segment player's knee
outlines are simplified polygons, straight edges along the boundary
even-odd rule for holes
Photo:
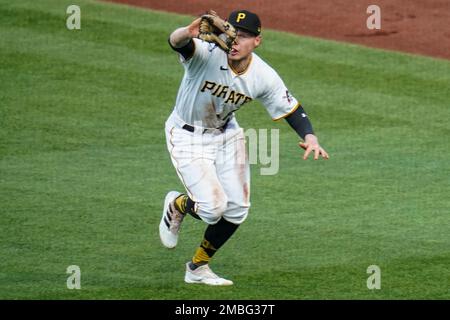
[[[225,198],[220,199],[220,201],[216,203],[216,208],[215,212],[217,217],[222,217],[225,212],[227,208],[227,203],[228,201],[226,196],[223,197]]]
[[[226,195],[224,193],[222,194],[216,194],[214,198],[210,202],[206,203],[202,209],[206,212],[215,220],[217,220],[221,218],[224,214],[227,208],[228,199]]]
[[[227,208],[227,198],[225,195],[223,198],[217,199],[216,200],[211,208],[211,214],[214,218],[219,219],[223,216]]]

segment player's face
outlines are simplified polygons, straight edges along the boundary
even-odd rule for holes
[[[261,40],[261,36],[256,36],[250,33],[238,29],[236,40],[228,56],[230,60],[237,60],[235,61],[241,60],[247,57],[251,54],[256,47],[260,44]]]

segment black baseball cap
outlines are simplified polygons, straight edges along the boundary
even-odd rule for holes
[[[230,13],[228,20],[228,22],[236,28],[242,29],[251,33],[257,36],[261,33],[261,23],[258,15],[247,10],[238,10]]]

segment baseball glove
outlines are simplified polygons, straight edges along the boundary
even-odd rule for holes
[[[228,22],[219,17],[214,11],[209,11],[203,15],[202,14],[199,29],[199,38],[205,41],[216,44],[223,50],[227,53],[229,53],[235,40],[237,34],[235,28]]]

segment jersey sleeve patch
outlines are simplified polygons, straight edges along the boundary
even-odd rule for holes
[[[299,104],[295,97],[291,95],[291,94],[277,73],[272,69],[267,72],[271,75],[264,78],[270,79],[265,86],[265,91],[259,99],[265,107],[267,111],[270,115],[273,120],[276,121],[283,118],[287,116],[293,112],[297,109]]]

